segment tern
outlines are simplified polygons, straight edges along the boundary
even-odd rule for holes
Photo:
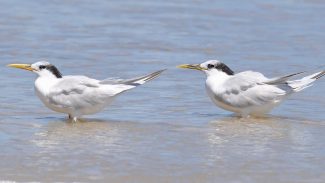
[[[215,104],[222,109],[230,111],[242,117],[257,116],[263,116],[283,101],[289,96],[306,88],[312,85],[313,82],[325,75],[325,71],[321,71],[297,80],[291,80],[292,77],[303,73],[303,72],[272,78],[265,77],[262,73],[251,71],[246,71],[235,74],[227,65],[217,60],[210,60],[200,64],[183,64],[176,67],[181,68],[192,69],[202,71],[206,74],[207,78],[205,84],[206,90],[208,95]]]
[[[110,104],[114,98],[125,91],[129,90],[145,83],[159,76],[164,70],[160,70],[144,76],[130,79],[113,79],[111,78],[103,80],[98,80],[79,75],[73,75],[63,76],[55,66],[45,61],[41,61],[33,64],[10,64],[7,66],[32,71],[38,75],[34,86],[36,94],[44,104],[47,107],[54,111],[61,113],[65,113],[69,115],[69,119],[73,119],[75,121],[83,115],[87,115],[97,113]]]

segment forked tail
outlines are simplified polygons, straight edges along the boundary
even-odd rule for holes
[[[164,70],[160,70],[144,76],[130,79],[125,79],[127,80],[120,81],[120,85],[121,84],[136,86],[141,85],[147,82],[148,81],[152,80],[159,76],[162,72],[166,70],[165,68]]]
[[[165,68],[164,70],[160,70],[147,75],[130,79],[117,79],[111,78],[100,81],[100,84],[109,84],[118,86],[118,90],[120,90],[116,93],[120,93],[122,92],[130,89],[143,84],[147,82],[148,81],[152,80],[159,76],[162,72],[166,70]]]
[[[294,92],[297,92],[309,87],[313,85],[313,82],[322,77],[325,75],[325,71],[323,71],[310,75],[298,80],[288,81],[287,80],[288,85],[292,88]]]

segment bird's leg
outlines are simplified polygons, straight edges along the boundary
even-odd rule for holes
[[[70,113],[68,116],[69,120],[73,120],[73,122],[77,122],[77,117],[73,117]]]

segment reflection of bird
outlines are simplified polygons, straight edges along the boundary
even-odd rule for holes
[[[61,74],[55,66],[47,62],[42,61],[31,64],[11,64],[7,66],[28,70],[38,74],[38,77],[35,82],[35,91],[37,95],[47,107],[57,112],[69,114],[69,118],[73,118],[75,122],[79,116],[90,114],[93,114],[98,112],[111,103],[114,98],[119,94],[153,79],[160,75],[165,70],[161,70],[148,75],[136,78],[124,80],[122,79],[112,79],[98,80],[86,77],[87,76],[62,76]]]
[[[216,60],[211,60],[200,64],[194,64],[192,65],[188,64],[177,66],[181,68],[193,69],[202,71],[207,75],[206,84],[206,89],[209,96],[216,105],[226,110],[234,112],[241,116],[253,115],[258,116],[265,114],[293,93],[298,92],[312,85],[313,82],[325,75],[325,71],[323,71],[310,75],[298,80],[288,80],[293,76],[297,75],[302,73],[297,73],[280,77],[272,78],[266,78],[262,73],[250,71],[241,72],[236,74],[227,66],[221,62]]]

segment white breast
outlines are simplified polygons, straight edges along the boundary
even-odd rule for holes
[[[42,77],[38,77],[35,82],[34,88],[36,94],[46,107],[51,108],[49,109],[53,110],[57,112],[70,114],[68,113],[72,112],[68,109],[61,108],[57,107],[56,106],[51,104],[48,97],[47,96],[52,86],[54,86],[57,82],[58,79],[51,79]]]

